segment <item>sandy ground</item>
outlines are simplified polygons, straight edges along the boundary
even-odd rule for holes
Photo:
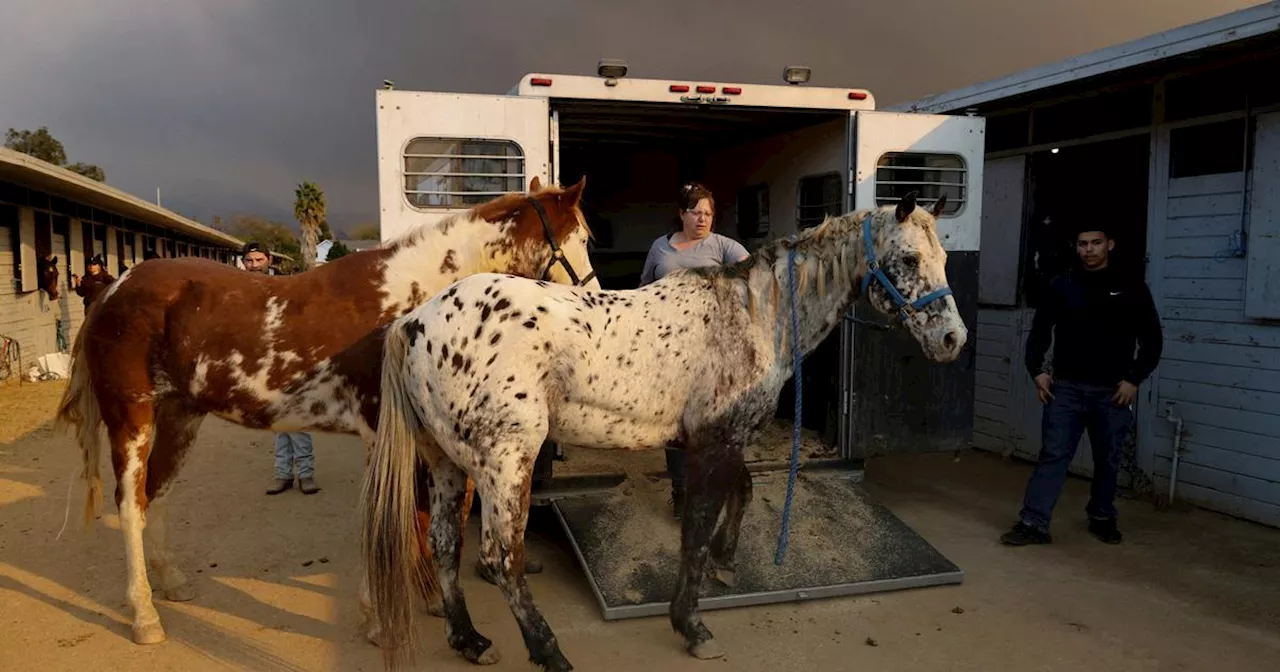
[[[866,481],[870,492],[967,572],[963,585],[792,604],[707,612],[705,619],[729,653],[720,661],[697,661],[685,655],[664,617],[605,623],[559,529],[539,514],[529,534],[533,551],[548,562],[545,573],[529,577],[533,593],[571,662],[580,670],[951,670],[1280,670],[1280,531],[1185,507],[1159,513],[1142,501],[1121,501],[1126,544],[1110,548],[1091,539],[1080,522],[1088,484],[1072,480],[1060,503],[1055,546],[1009,550],[995,541],[1014,515],[1029,466],[980,454],[885,458],[870,463]],[[68,526],[58,540],[78,452],[67,437],[50,431],[47,421],[61,388],[59,382],[0,387],[0,670],[380,670],[379,653],[360,638],[354,579],[355,505],[362,448],[353,438],[316,435],[317,478],[324,491],[308,497],[294,490],[273,498],[262,494],[271,474],[271,435],[207,420],[173,498],[171,536],[177,559],[194,581],[198,597],[187,603],[156,602],[170,639],[146,648],[130,643],[124,588],[123,547],[113,507],[89,530],[79,524],[83,487],[75,482]],[[517,628],[497,590],[473,576],[476,530],[473,523],[464,560],[464,584],[476,624],[504,653],[495,670],[529,670]],[[417,670],[471,670],[446,649],[441,622],[424,616],[419,622],[425,645]]]

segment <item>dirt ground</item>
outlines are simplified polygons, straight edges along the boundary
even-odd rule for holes
[[[686,655],[663,617],[605,623],[566,542],[546,514],[538,514],[529,534],[532,551],[547,562],[546,572],[530,577],[532,592],[570,661],[580,670],[981,670],[1280,670],[1280,531],[1181,506],[1161,513],[1140,500],[1120,502],[1125,544],[1107,547],[1086,534],[1081,519],[1088,483],[1073,479],[1061,499],[1054,546],[1010,550],[996,541],[1015,515],[1028,465],[976,454],[887,457],[868,464],[867,489],[967,573],[963,585],[707,612],[704,618],[729,654],[719,661],[697,661]],[[113,506],[90,530],[80,524],[84,489],[77,481],[70,492],[70,518],[59,540],[78,452],[68,437],[51,431],[47,421],[61,388],[60,382],[0,387],[0,670],[379,670],[379,653],[359,636],[355,583],[356,497],[363,449],[352,437],[316,435],[318,494],[263,495],[272,471],[271,435],[208,419],[174,494],[169,535],[179,564],[193,579],[198,597],[182,604],[155,600],[170,638],[159,646],[132,645],[124,589],[123,547]],[[477,627],[496,642],[504,657],[494,670],[529,670],[519,633],[499,591],[474,576],[476,528],[473,521],[464,561],[464,585]],[[443,641],[443,622],[424,616],[418,621],[425,645],[417,670],[465,670],[473,667],[452,655]]]

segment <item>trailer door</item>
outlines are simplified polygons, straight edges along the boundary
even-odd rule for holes
[[[534,175],[544,183],[551,182],[549,160],[551,136],[548,98],[382,90],[376,96],[379,195],[382,241],[386,241],[414,227],[435,222],[506,193],[526,191]]]
[[[846,319],[841,350],[842,381],[839,443],[842,455],[853,460],[889,453],[953,450],[967,445],[972,435],[978,275],[985,120],[977,117],[860,111],[853,112],[849,138],[849,193],[851,210],[894,204],[908,191],[918,191],[920,205],[928,207],[944,192],[947,196],[946,208],[938,222],[938,234],[948,254],[947,277],[968,330],[968,343],[957,361],[943,365],[928,361],[906,329],[887,326],[890,322],[861,300]]]

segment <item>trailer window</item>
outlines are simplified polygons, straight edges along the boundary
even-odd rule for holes
[[[524,191],[524,153],[519,145],[512,141],[485,139],[417,138],[408,143],[404,152],[404,186],[406,198],[411,205],[420,208],[467,208],[505,194]]]
[[[837,216],[843,213],[843,200],[841,192],[842,181],[838,172],[800,178],[797,201],[797,226],[800,230],[821,224],[827,216]]]
[[[896,204],[907,192],[918,191],[917,202],[923,207],[928,207],[945,193],[947,200],[941,216],[954,216],[963,208],[967,194],[967,172],[962,157],[952,154],[899,152],[893,152],[882,155],[877,163],[876,182],[876,204],[880,206]]]

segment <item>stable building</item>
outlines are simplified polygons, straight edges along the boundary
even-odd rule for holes
[[[1146,279],[1153,293],[1164,329],[1163,358],[1151,379],[1140,388],[1134,449],[1121,463],[1133,486],[1269,525],[1280,526],[1280,86],[1280,2],[1272,2],[1009,76],[899,105],[899,111],[983,116],[987,121],[982,207],[973,442],[978,448],[1035,459],[1040,445],[1040,406],[1022,356],[1039,293],[1049,279],[1075,260],[1070,235],[1054,226],[1055,213],[1084,212],[1117,228],[1117,263]],[[1077,475],[1093,473],[1087,436],[1072,466]]]
[[[83,300],[74,293],[70,275],[86,276],[86,258],[102,254],[108,272],[115,277],[146,258],[197,256],[230,264],[243,243],[238,239],[112,187],[19,152],[0,147],[0,273],[6,281],[0,284],[0,344],[10,377],[21,375],[44,354],[69,351],[84,316]],[[58,297],[53,300],[40,283],[41,260],[56,258]]]

